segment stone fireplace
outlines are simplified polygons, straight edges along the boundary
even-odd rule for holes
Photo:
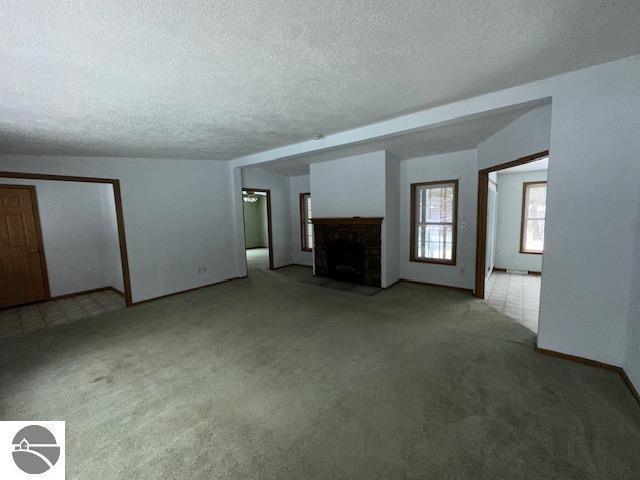
[[[313,218],[314,237],[315,275],[332,278],[337,280],[381,288],[381,230],[382,218],[367,218],[356,217],[352,218]]]

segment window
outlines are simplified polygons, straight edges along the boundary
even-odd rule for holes
[[[458,180],[443,181],[411,184],[411,261],[455,265],[456,261],[457,215],[457,202]]]
[[[313,247],[313,230],[311,206],[311,197],[310,193],[300,193],[300,212],[301,234],[301,249],[304,251],[311,251]]]
[[[543,254],[546,204],[547,181],[540,181],[538,182],[523,182],[523,189],[522,213],[521,224],[521,238],[520,253]]]

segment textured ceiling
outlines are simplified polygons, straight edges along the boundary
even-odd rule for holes
[[[228,159],[308,139],[315,133],[328,134],[430,106],[531,81],[594,64],[640,53],[640,0],[494,0],[480,2],[476,0],[340,0],[329,2],[310,0],[197,1],[2,0],[0,14],[0,152],[18,153]]]
[[[277,160],[269,163],[261,164],[258,168],[269,170],[288,176],[304,175],[309,173],[309,164],[377,151],[385,150],[400,159],[406,159],[476,148],[478,144],[503,128],[539,104],[536,103],[518,108],[513,107],[479,117],[446,125],[395,136],[391,136],[383,139],[332,149],[327,151]]]

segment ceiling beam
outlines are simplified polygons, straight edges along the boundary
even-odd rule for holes
[[[520,107],[524,105],[542,103],[551,97],[553,77],[547,79],[487,94],[397,117],[387,120],[328,135],[317,140],[310,140],[252,154],[236,158],[231,161],[232,167],[247,167],[298,156],[381,139],[388,137],[446,125],[476,118],[512,107]]]

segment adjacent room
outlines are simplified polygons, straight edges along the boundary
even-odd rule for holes
[[[486,275],[486,301],[492,306],[537,333],[544,246],[548,155],[536,160],[490,173],[488,181]]]
[[[268,195],[266,191],[243,190],[242,194],[243,206],[245,241],[247,260],[247,267],[249,271],[254,270],[269,270],[271,263],[270,259],[269,236],[270,222],[269,218]]]
[[[89,318],[107,312],[125,309],[124,286],[114,192],[111,184],[40,179],[0,178],[0,234],[3,239],[0,250],[0,310],[0,336],[10,336]]]
[[[0,431],[0,478],[174,480],[373,480],[472,479],[637,480],[640,463],[640,2],[627,0],[489,1],[324,2],[275,0],[227,2],[215,0],[4,2],[0,9]]]

